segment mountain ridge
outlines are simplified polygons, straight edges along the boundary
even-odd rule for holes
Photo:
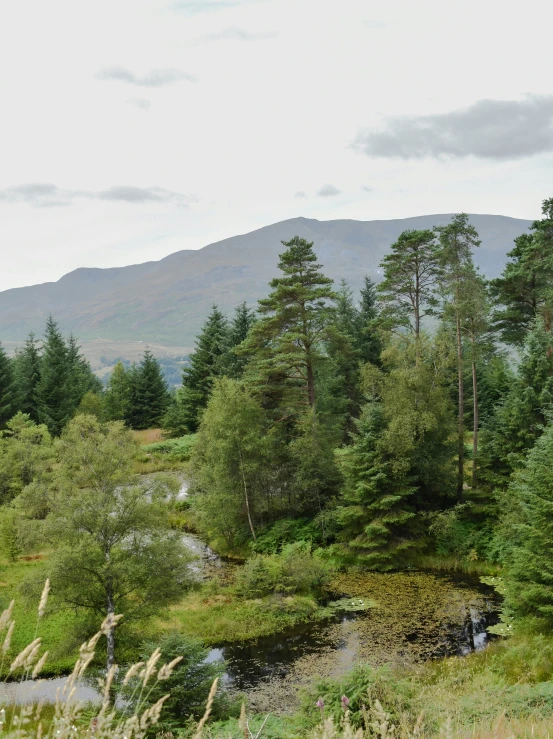
[[[41,334],[46,316],[50,313],[58,320],[63,331],[72,332],[84,341],[93,340],[150,342],[167,346],[191,348],[195,336],[212,304],[216,303],[228,313],[242,300],[252,305],[267,293],[269,280],[277,274],[278,255],[282,250],[281,242],[297,235],[312,241],[325,273],[337,281],[343,278],[357,291],[366,273],[378,281],[378,265],[394,240],[407,228],[427,228],[448,223],[454,214],[431,214],[400,219],[359,221],[352,219],[323,220],[300,217],[281,221],[198,248],[180,250],[160,259],[122,267],[80,267],[64,275],[58,281],[0,291],[0,340],[20,343],[30,331]],[[488,278],[499,276],[515,237],[528,229],[532,221],[502,215],[470,214],[470,220],[479,232],[482,244],[474,259]]]

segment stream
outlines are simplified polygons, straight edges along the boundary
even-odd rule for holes
[[[210,650],[207,661],[226,660],[226,671],[222,682],[230,691],[247,694],[250,710],[280,710],[295,703],[298,687],[308,684],[316,677],[340,677],[358,663],[411,665],[438,657],[468,654],[485,648],[490,638],[486,629],[498,621],[499,599],[495,591],[475,578],[413,571],[398,573],[364,573],[348,574],[338,578],[336,597],[361,598],[375,600],[375,607],[359,612],[345,612],[327,620],[307,623],[283,633],[246,642],[219,646]],[[0,683],[0,702],[26,703],[38,700],[55,701],[57,691],[65,685],[64,677],[21,683]],[[185,533],[182,538],[197,558],[190,566],[196,578],[224,577],[233,567],[224,562],[196,535]],[[74,699],[82,701],[99,701],[99,695],[95,688],[82,682],[77,689]],[[180,495],[187,496],[184,485]]]

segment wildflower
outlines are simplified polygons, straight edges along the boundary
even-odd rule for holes
[[[324,708],[324,702],[322,698],[319,698],[315,705],[316,705],[317,708],[322,709]]]
[[[341,698],[341,701],[342,707],[344,710],[348,707],[350,703],[350,699],[345,695],[344,694]]]

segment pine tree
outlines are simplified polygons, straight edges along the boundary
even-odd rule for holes
[[[255,354],[258,387],[271,386],[276,380],[283,387],[292,391],[296,397],[294,404],[297,410],[298,403],[314,407],[316,400],[315,376],[317,364],[322,357],[322,344],[326,338],[330,307],[337,295],[331,289],[332,280],[324,276],[320,269],[312,244],[297,236],[288,242],[282,242],[286,249],[280,256],[278,266],[284,276],[272,279],[270,284],[271,292],[267,298],[259,301],[259,312],[262,317],[252,328],[248,343],[250,351]]]
[[[464,293],[468,283],[473,279],[474,269],[472,258],[473,249],[480,245],[477,232],[469,222],[467,213],[456,214],[447,226],[437,227],[435,231],[439,238],[440,246],[439,258],[441,265],[440,279],[442,292],[447,299],[454,316],[456,332],[458,385],[458,476],[457,489],[459,500],[462,500],[464,483],[464,426],[463,339],[462,330],[464,315]]]
[[[128,402],[126,412],[126,420],[133,429],[145,429],[159,426],[166,411],[169,399],[168,389],[159,364],[149,349],[146,349],[140,365],[133,367],[127,374],[129,387]]]
[[[39,412],[36,395],[37,387],[40,377],[40,354],[37,345],[38,343],[33,333],[31,332],[25,342],[24,346],[16,352],[14,360],[14,371],[18,394],[20,410],[31,418],[37,424],[39,420]]]
[[[435,233],[430,230],[407,230],[402,233],[380,265],[384,271],[384,280],[377,287],[383,308],[382,315],[385,324],[392,328],[399,326],[412,329],[414,336],[418,341],[421,331],[421,322],[424,317],[432,313],[436,303],[436,281],[440,272],[438,252],[435,241]]]
[[[494,314],[495,327],[500,331],[503,342],[515,344],[523,343],[536,315],[542,315],[547,332],[553,330],[553,198],[543,201],[542,206],[543,219],[534,221],[530,228],[530,233],[522,235],[515,240],[515,248],[507,255],[510,259],[501,278],[492,281],[491,287],[497,308]]]
[[[228,347],[228,325],[225,317],[218,308],[214,305],[196,341],[195,351],[191,354],[189,359],[190,365],[183,370],[183,387],[178,399],[182,426],[192,433],[197,430],[203,411],[207,405],[208,400],[215,378],[222,374],[223,357]]]
[[[16,388],[13,374],[12,361],[7,355],[3,347],[0,342],[0,428],[4,428],[7,422],[14,415],[17,410],[16,403]]]
[[[45,424],[52,435],[59,436],[63,428],[72,416],[74,411],[73,397],[69,385],[71,368],[68,356],[68,350],[57,323],[50,315],[47,321],[40,365],[40,378],[36,388],[36,394],[39,417],[40,422]]]
[[[522,467],[516,472],[509,488],[505,507],[504,524],[501,530],[506,551],[506,593],[505,604],[515,616],[532,617],[539,619],[549,630],[553,625],[553,464],[553,425],[549,425],[528,455]]]
[[[113,368],[108,381],[104,395],[104,410],[107,420],[124,420],[127,415],[129,388],[127,373],[124,366],[121,361],[118,361]]]

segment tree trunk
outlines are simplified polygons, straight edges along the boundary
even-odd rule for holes
[[[463,414],[464,404],[463,381],[463,360],[462,349],[461,320],[459,308],[457,308],[456,324],[457,332],[457,350],[458,372],[458,401],[459,405],[458,414],[458,482],[457,487],[459,500],[461,501],[463,497],[464,469],[464,421]]]
[[[308,354],[307,361],[307,381],[308,401],[310,406],[313,407],[315,406],[315,390],[314,373],[311,358]]]
[[[239,459],[245,499],[247,514],[250,530],[252,534],[254,541],[256,540],[256,535],[251,515],[249,502],[249,498],[246,481],[244,470],[242,456],[241,451],[242,450],[238,449]]]
[[[108,630],[106,635],[107,643],[107,670],[109,671],[111,667],[115,664],[115,627],[112,625]],[[108,588],[107,597],[107,616],[112,618],[115,616],[114,609],[113,598],[111,588]]]
[[[478,405],[477,378],[477,371],[475,362],[473,358],[472,365],[473,400],[473,425],[474,429],[473,436],[473,449],[472,472],[472,488],[475,489],[477,482],[477,465],[478,443],[479,408]]]

